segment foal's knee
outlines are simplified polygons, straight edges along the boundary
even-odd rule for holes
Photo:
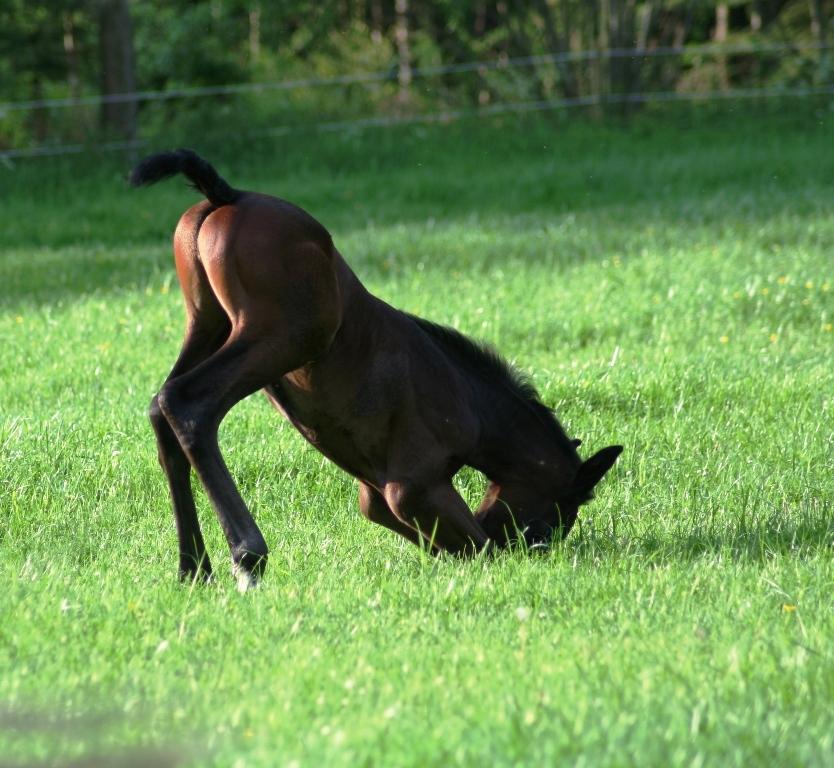
[[[389,508],[400,521],[412,526],[416,524],[424,532],[430,532],[435,523],[435,516],[428,507],[425,489],[415,485],[399,482],[391,482],[385,487],[384,496]]]
[[[359,506],[361,514],[368,520],[375,523],[380,524],[390,520],[391,512],[386,503],[383,497],[375,493],[364,486],[360,486],[359,493]]]
[[[413,493],[406,484],[398,482],[390,482],[385,486],[383,495],[389,507],[397,517],[401,517],[401,510],[406,506]]]

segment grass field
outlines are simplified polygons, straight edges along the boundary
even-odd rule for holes
[[[356,484],[305,444],[259,395],[239,405],[223,425],[220,445],[273,550],[267,577],[258,590],[239,596],[225,567],[226,545],[201,493],[198,502],[219,579],[209,587],[187,588],[176,582],[176,545],[167,496],[145,410],[179,350],[183,314],[170,256],[170,233],[181,211],[199,198],[178,181],[138,192],[123,187],[124,169],[110,160],[31,163],[0,171],[0,703],[0,764],[37,764],[148,748],[147,762],[226,766],[831,765],[834,761],[834,261],[834,115],[786,110],[705,115],[687,110],[605,127],[584,121],[518,119],[354,134],[281,138],[270,148],[208,153],[232,184],[276,193],[302,204],[331,229],[339,249],[370,288],[389,302],[488,340],[526,371],[585,453],[619,441],[626,450],[567,541],[541,558],[512,552],[488,561],[434,560],[358,515]],[[484,480],[466,471],[457,480],[466,499],[476,505]]]

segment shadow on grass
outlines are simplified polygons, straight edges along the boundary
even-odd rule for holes
[[[602,239],[584,240],[581,229],[568,236],[555,232],[541,236],[556,215],[544,209],[527,209],[514,216],[505,210],[489,219],[488,206],[479,212],[484,218],[448,217],[426,229],[425,253],[412,242],[399,243],[399,232],[393,238],[384,230],[408,223],[404,218],[334,234],[337,245],[351,238],[354,242],[341,246],[344,257],[364,283],[385,282],[408,276],[419,261],[422,279],[438,273],[444,281],[451,273],[464,271],[473,277],[508,263],[504,246],[514,249],[513,262],[529,257],[537,266],[550,265],[556,270],[567,270],[609,256],[611,252],[628,251],[630,260],[638,260],[645,227],[661,232],[679,232],[675,245],[681,247],[685,237],[695,246],[708,230],[720,231],[738,220],[739,212],[731,208],[719,211],[711,204],[712,223],[683,220],[675,206],[644,211],[637,202],[607,213]],[[96,242],[58,247],[8,249],[0,263],[0,308],[39,307],[99,295],[104,297],[121,292],[177,290],[170,237],[181,209],[177,209],[169,230],[153,243],[132,241],[115,246]],[[476,243],[464,250],[458,243],[451,249],[443,248],[444,227],[454,239],[456,229],[480,232],[488,239],[499,229],[507,234],[507,244],[500,239],[485,248]],[[770,222],[774,215],[785,213],[784,204],[778,201],[773,208],[766,203],[754,214],[748,212],[743,216],[745,225],[753,230]],[[592,325],[582,331],[578,343],[582,346],[596,342],[604,331]],[[517,236],[531,229],[536,239],[527,246]],[[370,248],[355,245],[371,241],[381,233],[384,239]],[[428,212],[413,219],[420,226],[433,218]],[[650,330],[653,315],[648,311],[642,321]],[[542,246],[559,253],[543,257],[540,251]],[[402,239],[415,236],[403,232]]]
[[[683,234],[700,225],[718,232],[742,222],[755,228],[787,210],[799,217],[816,212],[814,200],[830,199],[831,177],[827,130],[811,126],[799,141],[778,122],[764,123],[734,117],[734,121],[687,132],[672,122],[601,125],[522,119],[403,129],[391,132],[289,138],[252,148],[233,158],[216,157],[218,167],[234,184],[283,196],[305,207],[333,232],[338,243],[357,231],[366,240],[374,229],[434,221],[472,228],[504,221],[510,233],[538,230],[561,217],[590,211],[593,229],[605,232],[611,248],[639,242],[643,227]],[[0,204],[0,223],[7,251],[0,266],[0,306],[41,305],[88,295],[146,287],[157,272],[173,275],[169,241],[180,212],[199,199],[180,181],[146,191],[129,190],[126,185],[127,161],[98,158],[23,166],[10,173]],[[372,257],[344,252],[362,277],[372,278],[382,268]],[[432,268],[448,271],[458,266],[454,254],[426,253]],[[565,265],[587,258],[566,241],[563,258]]]
[[[177,291],[173,260],[168,248],[163,251],[160,247],[106,249],[99,247],[84,248],[74,247],[60,250],[49,249],[33,253],[7,254],[0,268],[0,308],[16,308],[23,312],[28,308],[48,306],[99,296],[103,298],[119,293],[153,289],[158,292],[163,285]]]
[[[116,716],[96,715],[73,717],[59,717],[40,711],[23,711],[11,709],[0,709],[0,734],[6,743],[5,753],[0,759],[0,768],[102,768],[106,766],[112,768],[173,768],[187,763],[189,757],[184,749],[171,746],[151,746],[140,744],[121,747],[111,746],[118,741],[117,733],[126,726],[135,730],[137,724]],[[26,757],[37,753],[37,758]]]
[[[691,518],[682,520],[677,525],[661,529],[655,526],[648,526],[644,532],[619,531],[616,524],[602,527],[603,521],[583,522],[575,535],[563,545],[570,554],[583,559],[610,556],[619,559],[633,559],[654,566],[673,562],[724,559],[734,562],[762,563],[775,557],[787,555],[801,559],[834,554],[834,503],[826,500],[800,501],[798,512],[772,512],[755,516],[737,515],[732,519],[695,521]]]

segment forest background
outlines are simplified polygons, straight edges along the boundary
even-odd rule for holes
[[[88,147],[152,139],[159,136],[247,137],[332,121],[376,121],[443,120],[467,111],[522,111],[578,107],[599,115],[632,113],[655,101],[830,93],[829,43],[834,3],[824,0],[764,0],[737,2],[602,0],[327,0],[323,2],[231,0],[132,2],[128,0],[5,0],[0,7],[0,151],[6,157],[72,152]]]

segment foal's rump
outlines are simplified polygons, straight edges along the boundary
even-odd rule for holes
[[[314,232],[309,232],[295,220],[287,218],[283,201],[261,195],[245,194],[235,204],[215,209],[204,220],[197,236],[197,260],[205,273],[212,292],[235,328],[246,326],[253,332],[278,333],[300,347],[310,344],[319,349],[331,341],[342,317],[332,244]]]
[[[150,156],[138,164],[129,177],[133,186],[148,185],[181,173],[208,199],[189,209],[181,218],[173,240],[178,277],[184,293],[190,324],[215,329],[225,324],[233,335],[245,332],[279,334],[296,349],[302,364],[328,347],[342,319],[333,243],[329,232],[303,209],[272,196],[242,191],[231,187],[209,163],[190,150],[182,149]]]

